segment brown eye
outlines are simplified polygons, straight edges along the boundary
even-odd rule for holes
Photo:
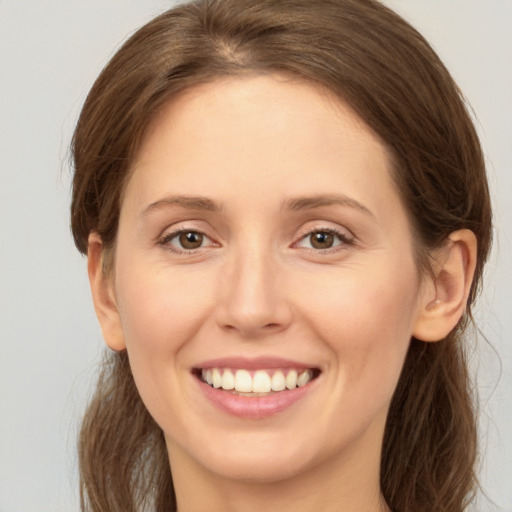
[[[196,232],[191,231],[187,232],[183,232],[178,235],[178,240],[181,247],[185,249],[191,250],[200,248],[203,244],[204,236],[203,234]]]
[[[316,249],[328,249],[334,246],[334,234],[327,232],[315,232],[310,235],[310,242],[312,247]]]
[[[183,255],[192,254],[197,250],[201,251],[216,247],[220,247],[220,245],[205,234],[199,231],[183,229],[179,229],[167,234],[158,241],[158,244],[173,253]]]
[[[327,228],[325,229],[319,229],[311,231],[303,236],[303,237],[294,244],[295,247],[313,250],[319,253],[340,250],[353,245],[353,237],[343,232]]]

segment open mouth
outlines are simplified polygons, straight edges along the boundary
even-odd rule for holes
[[[306,385],[319,376],[320,370],[314,368],[304,369],[287,368],[285,369],[264,369],[254,370],[223,368],[214,368],[200,369],[194,369],[194,374],[203,382],[216,389],[227,391],[240,396],[265,396],[276,393],[295,389]]]

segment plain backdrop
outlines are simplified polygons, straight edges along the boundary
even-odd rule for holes
[[[164,0],[0,0],[0,512],[78,512],[78,493],[75,447],[76,433],[103,346],[89,296],[85,260],[75,251],[67,224],[70,194],[69,142],[82,102],[96,75],[123,40],[139,26],[174,3]],[[385,0],[412,22],[431,42],[453,74],[474,110],[488,163],[493,197],[495,202],[496,242],[487,274],[487,285],[477,316],[482,332],[494,348],[481,339],[472,365],[478,375],[481,398],[481,427],[484,456],[481,472],[483,487],[494,504],[482,497],[476,510],[512,511],[512,278],[511,268],[512,173],[512,0]]]

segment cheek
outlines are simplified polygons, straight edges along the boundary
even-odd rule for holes
[[[181,345],[199,329],[211,303],[210,295],[211,285],[205,282],[204,275],[201,279],[192,272],[174,271],[164,269],[159,271],[127,272],[118,280],[123,285],[117,288],[120,299],[119,310],[128,350],[163,354],[175,355]]]
[[[340,276],[330,275],[321,280],[312,279],[304,286],[308,293],[302,292],[302,310],[306,316],[309,310],[311,319],[317,319],[318,323],[329,337],[349,333],[354,345],[359,345],[364,337],[363,333],[380,332],[383,340],[397,334],[412,331],[413,320],[416,313],[419,290],[418,280],[415,272],[405,272],[399,277],[379,274],[370,268],[365,272],[356,271],[340,272]],[[374,338],[371,342],[379,342]]]
[[[410,341],[417,308],[417,301],[419,286],[415,270],[403,272],[399,279],[386,277],[368,271],[363,279],[360,274],[352,278],[346,275],[338,281],[338,285],[324,283],[322,287],[310,287],[307,304],[303,303],[302,308],[316,337],[321,339],[329,346],[339,379],[344,385],[360,392],[355,394],[356,399],[364,398],[364,391],[371,387],[380,389],[386,396],[391,394],[397,382]]]
[[[119,312],[133,376],[138,390],[147,409],[162,428],[166,425],[180,425],[179,418],[186,414],[178,397],[186,395],[181,376],[188,371],[183,362],[187,347],[210,314],[211,295],[209,286],[203,281],[201,287],[191,273],[172,272],[167,269],[156,271],[144,268],[136,272],[136,264],[118,264],[119,271],[116,289]],[[172,395],[167,394],[171,388],[173,391]],[[173,404],[169,408],[169,399]]]

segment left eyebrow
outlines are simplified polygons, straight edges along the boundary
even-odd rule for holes
[[[295,211],[308,209],[312,209],[325,206],[337,205],[354,208],[372,217],[376,217],[374,215],[366,206],[354,199],[344,195],[316,195],[312,196],[302,196],[285,201],[282,208]]]
[[[203,210],[215,212],[220,212],[222,208],[221,206],[210,199],[206,197],[198,196],[169,196],[158,200],[150,204],[141,212],[141,216],[144,216],[155,210],[159,210],[173,206],[177,206],[183,208],[193,210]]]

